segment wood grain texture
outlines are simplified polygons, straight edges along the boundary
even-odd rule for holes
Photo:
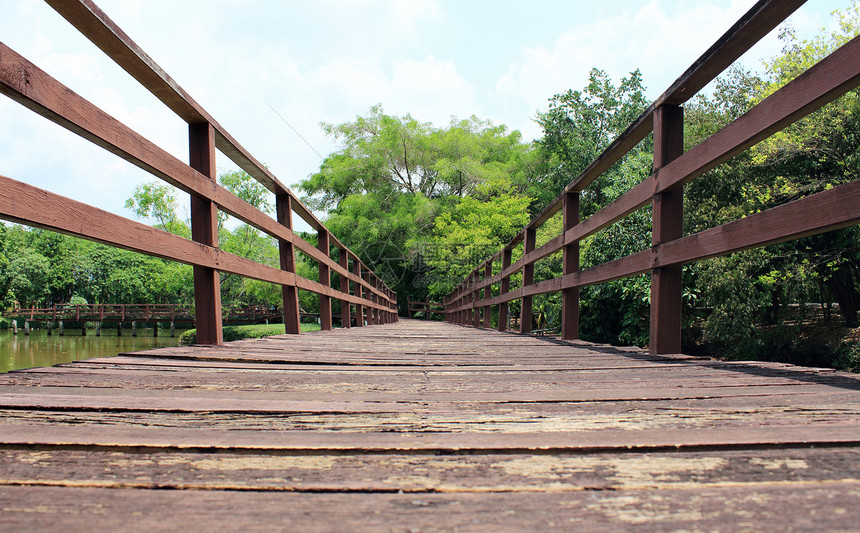
[[[860,518],[860,378],[852,374],[773,363],[727,362],[682,355],[651,356],[646,351],[406,319],[394,324],[236,341],[223,346],[164,348],[0,375],[0,498],[4,526],[17,530],[69,531],[83,529],[163,530],[210,525],[219,530],[268,530],[280,522],[301,530],[571,530],[664,529],[732,531],[785,525],[786,529],[850,529]]]

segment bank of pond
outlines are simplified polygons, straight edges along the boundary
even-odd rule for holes
[[[151,327],[135,327],[133,331],[130,325],[121,330],[114,327],[102,327],[96,336],[96,327],[87,328],[86,333],[80,328],[64,328],[62,336],[56,326],[49,330],[43,327],[31,328],[26,333],[23,326],[18,327],[17,335],[10,329],[0,329],[0,373],[18,369],[49,366],[88,358],[113,356],[123,352],[137,351],[152,348],[178,345],[182,329],[174,330],[174,336],[171,336],[171,330],[159,328],[157,332]]]

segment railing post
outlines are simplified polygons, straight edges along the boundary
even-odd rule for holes
[[[675,266],[652,269],[650,328],[650,353],[655,354],[681,353],[682,271],[682,266]],[[659,184],[659,170],[683,154],[683,129],[684,123],[683,108],[671,105],[663,105],[656,109],[653,116],[654,126],[654,153],[653,164]],[[656,246],[683,237],[683,186],[656,194],[653,199],[652,224],[652,245]]]
[[[488,303],[483,306],[483,328],[491,328],[491,307]],[[492,276],[492,262],[490,261],[485,265],[484,276],[484,281],[487,282]],[[489,300],[492,296],[492,288],[490,283],[487,284],[484,289],[484,299]]]
[[[521,334],[527,334],[531,332],[532,314],[532,296],[526,296],[524,295],[521,300],[520,331]],[[524,251],[524,256],[535,250],[536,238],[536,230],[531,228],[526,228],[523,243]],[[525,292],[526,288],[534,283],[534,263],[527,263],[523,265],[522,274],[522,288]]]
[[[385,324],[384,313],[381,309],[375,309],[376,323],[382,325],[380,324]],[[379,290],[381,283],[379,279],[374,274],[373,281],[373,285],[375,289]],[[376,301],[377,305],[383,305],[384,303],[383,297],[377,294]]]
[[[500,331],[507,331],[508,327],[508,320],[509,302],[505,301],[499,304],[498,319],[498,324],[497,329]],[[502,273],[511,266],[512,256],[511,250],[505,249],[502,255]],[[505,275],[500,282],[500,297],[510,291],[510,279],[509,275]]]
[[[479,273],[477,269],[473,275],[472,294],[472,298],[471,298],[473,307],[472,320],[472,326],[476,328],[481,326],[481,311],[477,304],[480,299],[480,291],[477,287],[479,280]]]
[[[457,297],[457,306],[462,310],[458,311],[458,324],[463,325],[465,324],[466,311],[462,309],[463,305],[464,307],[464,296],[465,286],[461,285],[458,290]]]
[[[561,329],[562,339],[570,340],[579,338],[579,287],[564,290],[562,294],[562,324]],[[579,200],[580,196],[579,192],[566,192],[563,197],[563,234],[578,224],[580,217]],[[563,252],[563,275],[571,274],[579,270],[579,241],[564,246]]]
[[[331,297],[321,293],[319,296],[320,318],[321,329],[327,331],[332,329]],[[326,258],[330,257],[330,233],[325,229],[318,230],[318,249],[323,252]],[[319,282],[327,288],[331,288],[331,277],[330,273],[331,269],[327,263],[320,261],[318,266],[319,268]]]
[[[364,305],[359,303],[355,305],[356,323],[357,327],[364,327]],[[359,260],[356,256],[353,261],[353,273],[361,280],[361,265]],[[364,292],[362,284],[359,282],[354,283],[355,289],[355,296],[359,298],[363,298]]]
[[[223,334],[221,318],[221,301],[219,273],[216,269],[194,265],[193,270],[197,339],[197,343],[218,345],[223,343]],[[215,161],[215,142],[214,129],[210,123],[189,124],[189,152],[190,166],[205,176],[214,181],[216,176]],[[192,240],[213,247],[218,247],[218,232],[217,207],[213,202],[191,195],[190,199]]]
[[[300,319],[298,290],[296,286],[282,285],[283,319],[286,334],[300,334]],[[279,223],[292,231],[292,197],[287,194],[276,195],[276,216]],[[280,269],[295,274],[296,270],[294,244],[290,242],[279,240]]]
[[[371,273],[368,269],[363,275],[363,278],[368,286],[367,293],[367,298],[372,305],[375,301],[374,294],[370,291],[371,281]],[[374,325],[373,308],[368,306],[366,313],[367,313],[367,325]]]
[[[350,311],[350,302],[345,299],[341,299],[341,319],[343,328],[351,328]],[[348,254],[347,250],[343,248],[338,248],[339,258],[339,263],[342,269],[349,273]],[[346,273],[339,274],[340,282],[340,291],[349,296],[349,280]]]

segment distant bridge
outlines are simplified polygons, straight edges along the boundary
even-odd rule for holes
[[[62,329],[61,321],[79,322],[84,325],[81,333],[86,334],[86,322],[94,322],[98,324],[99,330],[102,323],[114,323],[118,325],[130,322],[154,323],[169,323],[172,331],[176,322],[194,325],[195,319],[195,311],[193,307],[176,304],[84,304],[80,305],[61,304],[45,308],[17,308],[6,311],[2,315],[14,319],[23,319],[25,332],[29,333],[30,322],[47,324],[49,334],[54,323]],[[222,317],[224,325],[275,323],[283,320],[283,310],[277,307],[251,306],[224,310]],[[302,318],[318,318],[319,314],[299,313]],[[19,325],[15,323],[15,333]],[[157,328],[153,329],[157,336]]]

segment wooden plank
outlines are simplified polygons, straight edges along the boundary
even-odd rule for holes
[[[680,355],[652,356],[640,349],[524,336],[434,322],[402,320],[386,328],[356,328],[233,342],[221,347],[177,347],[112,358],[103,358],[0,376],[0,503],[6,525],[44,530],[56,525],[96,527],[151,528],[153,521],[173,530],[196,512],[194,528],[213,518],[243,530],[270,527],[273,519],[325,529],[373,530],[408,527],[439,528],[442,523],[465,529],[478,517],[490,529],[546,526],[543,516],[564,524],[587,521],[619,530],[657,524],[676,529],[717,529],[716,524],[751,524],[749,516],[778,516],[795,527],[813,513],[828,513],[814,525],[845,529],[854,523],[860,486],[860,378],[854,375],[775,363],[726,362]]]
[[[0,449],[0,460],[4,466],[0,486],[6,485],[179,490],[230,490],[381,493],[396,492],[499,493],[517,491],[575,492],[589,490],[637,491],[648,489],[670,490],[690,488],[689,476],[694,473],[701,488],[735,486],[752,488],[783,484],[801,485],[811,472],[815,472],[818,483],[860,481],[860,450],[853,448],[789,448],[775,449],[636,454],[638,453],[586,455],[563,454],[517,457],[505,454],[466,455],[293,455],[261,452],[252,456],[227,452],[212,454],[178,452],[166,457],[162,454],[142,452],[128,458],[107,451]]]
[[[63,487],[0,486],[0,502],[7,511],[3,518],[10,529],[66,532],[70,530],[161,531],[168,529],[250,531],[270,530],[273,524],[289,524],[291,529],[309,532],[339,530],[362,532],[426,530],[473,531],[562,531],[585,524],[589,531],[615,531],[640,529],[729,531],[739,524],[751,530],[778,530],[837,531],[851,529],[860,519],[856,504],[860,489],[855,481],[817,483],[798,481],[787,484],[714,487],[702,490],[685,486],[671,491],[671,497],[659,488],[620,492],[609,490],[567,492],[431,493],[339,492],[265,492],[214,490],[120,490],[85,486],[73,490]]]

